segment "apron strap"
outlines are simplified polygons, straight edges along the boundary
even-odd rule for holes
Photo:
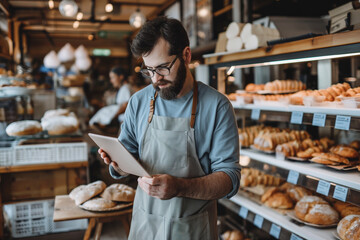
[[[155,108],[155,100],[157,96],[158,92],[155,92],[154,98],[152,100],[151,98],[150,105],[150,110],[148,119],[148,123],[150,123],[152,120]]]
[[[198,89],[197,82],[194,78],[193,95],[192,111],[191,115],[190,126],[192,128],[194,128],[195,122],[196,112],[198,97]]]
[[[196,80],[194,78],[193,95],[192,110],[190,123],[190,127],[193,128],[194,128],[195,122],[196,112],[198,97],[198,88]],[[152,120],[154,114],[155,106],[155,101],[158,94],[158,92],[155,92],[154,98],[150,100],[150,110],[148,119],[148,123],[150,123]]]

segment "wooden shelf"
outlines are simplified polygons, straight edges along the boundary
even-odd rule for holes
[[[12,60],[10,59],[12,58],[8,55],[6,55],[2,53],[0,53],[0,59]]]
[[[254,50],[231,53],[226,52],[203,55],[205,59],[205,64],[214,65],[217,67],[222,67],[261,64],[277,61],[286,60],[315,57],[331,55],[335,56],[339,54],[360,53],[360,30],[352,31],[334,34],[330,34],[322,36],[289,42],[275,45],[271,47],[265,47]]]
[[[0,167],[0,174],[7,173],[24,172],[37,171],[48,170],[52,170],[64,168],[64,169],[87,167],[88,165],[88,161],[81,161],[79,162],[58,163],[43,164],[23,165],[16,166]]]

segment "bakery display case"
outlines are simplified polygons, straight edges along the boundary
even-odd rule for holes
[[[360,181],[358,152],[344,164],[337,164],[325,165],[317,163],[310,158],[305,159],[296,156],[301,140],[289,138],[292,129],[302,130],[309,129],[309,133],[319,139],[314,149],[318,148],[320,152],[328,152],[332,155],[336,148],[347,147],[350,142],[345,142],[341,145],[331,147],[334,143],[324,150],[324,146],[319,143],[325,132],[331,141],[338,142],[343,135],[349,135],[360,141],[360,113],[357,102],[358,90],[353,86],[334,84],[323,90],[307,90],[312,95],[319,91],[318,97],[313,96],[307,97],[308,93],[301,95],[301,104],[291,102],[290,96],[301,89],[296,83],[296,91],[291,92],[291,88],[283,92],[285,86],[295,86],[293,83],[280,80],[281,84],[275,85],[276,81],[271,82],[275,87],[274,91],[278,96],[265,92],[264,86],[251,86],[259,88],[251,91],[238,91],[233,96],[229,95],[239,122],[239,137],[243,138],[241,131],[248,133],[247,140],[253,143],[241,141],[240,149],[240,165],[245,169],[256,169],[265,174],[278,177],[287,182],[307,189],[314,194],[323,198],[332,204],[336,201],[360,207]],[[343,58],[360,55],[360,30],[322,36],[275,45],[245,52],[225,53],[217,53],[204,55],[205,63],[217,71],[215,84],[220,92],[225,94],[228,74],[229,69],[276,65],[287,63],[294,63]],[[275,210],[267,206],[253,195],[249,195],[246,188],[241,187],[237,195],[230,199],[219,199],[219,204],[243,219],[266,232],[275,239],[328,239],[339,238],[335,226],[312,226],[307,222],[303,222],[291,212]],[[275,144],[270,148],[256,148],[254,142],[257,136],[253,134],[259,128],[263,128],[263,123],[282,126],[279,131],[287,133],[264,137],[268,144]],[[281,149],[275,149],[282,143],[288,143],[297,140],[299,143],[288,144]],[[348,99],[345,93],[350,89],[353,93]],[[284,149],[292,153],[291,157],[286,155]],[[323,153],[318,153],[319,157],[323,157]]]

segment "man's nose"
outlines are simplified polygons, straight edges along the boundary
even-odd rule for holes
[[[154,72],[153,81],[156,82],[157,82],[163,79],[165,77],[161,75],[156,72]]]

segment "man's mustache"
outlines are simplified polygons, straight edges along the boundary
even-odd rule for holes
[[[153,83],[154,87],[159,87],[161,85],[168,84],[168,83],[172,84],[172,82],[170,81],[164,80],[160,80],[155,83]]]

